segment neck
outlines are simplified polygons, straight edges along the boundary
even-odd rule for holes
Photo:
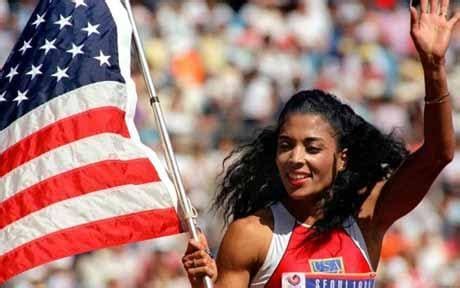
[[[319,219],[321,218],[321,212],[319,206],[319,200],[305,199],[300,200],[298,199],[292,199],[288,197],[281,201],[288,211],[295,217],[297,221],[311,226]]]

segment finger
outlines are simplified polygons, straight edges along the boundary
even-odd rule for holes
[[[195,239],[191,239],[190,242],[191,245],[195,248],[200,250],[205,249],[205,245],[202,245],[204,244],[200,241],[196,241]]]
[[[421,0],[420,3],[420,11],[421,15],[423,13],[427,13],[428,11],[428,0]]]
[[[195,259],[211,259],[210,255],[208,255],[204,250],[200,250],[193,253],[187,255],[182,258],[183,262],[186,261],[191,261]]]
[[[410,7],[410,19],[411,31],[415,30],[419,25],[418,12],[416,8],[412,7]]]
[[[437,0],[430,0],[430,6],[428,12],[429,13],[438,14],[438,5]]]
[[[206,249],[208,246],[207,240],[204,234],[200,231],[198,233],[198,241],[197,241],[194,239],[193,238],[189,240],[189,246],[191,246],[192,247],[187,247],[187,249],[190,248],[192,252],[193,251],[202,249]]]
[[[194,239],[190,239],[188,242],[188,245],[185,254],[189,254],[195,252],[195,251],[204,249],[203,245],[199,242],[195,241]]]
[[[202,259],[197,259],[189,260],[184,262],[184,267],[189,269],[194,268],[202,267],[207,266],[212,266],[213,264],[213,260],[206,258],[200,258]]]
[[[187,270],[187,273],[189,277],[194,277],[201,278],[205,276],[209,276],[212,280],[214,278],[215,272],[213,268],[206,266],[204,267],[192,268]]]
[[[212,259],[212,257],[208,254],[206,250],[200,250],[198,251],[193,253],[191,256],[192,259],[202,259],[200,258]]]
[[[441,2],[440,13],[442,16],[446,16],[448,15],[449,1],[450,0],[442,0]]]
[[[448,21],[448,24],[451,29],[453,29],[454,26],[459,22],[460,18],[460,11],[457,11],[453,17]]]

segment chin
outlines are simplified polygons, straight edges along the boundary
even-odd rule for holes
[[[299,190],[292,191],[288,193],[289,198],[293,199],[294,200],[305,200],[316,196],[316,197],[320,195],[320,193],[316,192],[308,191],[301,189],[297,189]]]

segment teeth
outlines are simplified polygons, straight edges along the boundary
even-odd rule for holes
[[[295,174],[297,175],[289,174],[289,177],[292,179],[297,179],[295,180],[299,179],[303,179],[307,177],[304,175],[303,175]]]

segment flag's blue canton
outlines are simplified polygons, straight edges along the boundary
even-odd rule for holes
[[[116,26],[109,9],[104,0],[41,0],[5,65],[0,72],[0,131],[6,128],[11,123],[36,107],[64,93],[88,84],[107,80],[125,82],[120,72],[118,56]]]

